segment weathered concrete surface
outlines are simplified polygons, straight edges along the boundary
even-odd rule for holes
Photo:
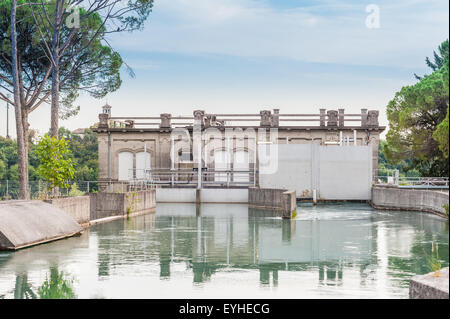
[[[248,202],[249,206],[256,208],[271,209],[276,209],[281,210],[283,206],[282,202],[283,200],[283,193],[287,191],[286,189],[278,189],[260,188],[250,187],[248,190]]]
[[[85,226],[89,224],[90,218],[90,200],[89,196],[79,196],[75,197],[71,197],[61,198],[46,200],[46,202],[55,206],[63,210],[77,221],[80,225]]]
[[[282,197],[282,210],[283,214],[282,217],[285,218],[289,219],[296,216],[292,216],[297,213],[296,212],[297,207],[296,202],[296,194],[295,190],[291,190],[289,191],[283,192]]]
[[[410,281],[409,295],[410,299],[449,299],[449,267],[440,270],[440,276],[435,276],[435,274],[431,273],[423,275],[414,276]]]
[[[251,208],[256,208],[274,210],[281,210],[283,218],[292,218],[295,213],[297,208],[296,197],[296,190],[272,189],[257,188],[253,187],[248,189],[248,203]]]
[[[449,204],[449,193],[444,191],[430,190],[413,189],[399,188],[395,186],[385,186],[377,185],[372,188],[372,198],[371,205],[377,209],[387,209],[406,210],[426,212],[434,213],[444,217],[444,204]]]
[[[152,190],[148,190],[124,193],[102,193],[90,194],[90,223],[96,223],[100,220],[107,221],[125,217],[135,216],[135,215],[148,213],[154,211],[156,207],[156,193],[154,189]]]
[[[0,250],[15,250],[47,242],[72,236],[81,233],[83,229],[74,219],[59,208],[50,204],[39,201],[6,201],[0,203]]]

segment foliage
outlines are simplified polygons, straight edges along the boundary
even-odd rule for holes
[[[127,193],[126,194],[126,199],[128,204],[130,204],[126,207],[126,211],[128,216],[135,211],[136,211],[137,207],[137,205],[140,201],[137,197],[137,192],[135,189],[134,191]]]
[[[439,273],[442,268],[442,264],[439,256],[438,247],[438,243],[434,244],[434,242],[432,242],[432,250],[431,255],[428,259],[429,266],[432,271],[433,271],[435,276],[439,276],[440,275]]]
[[[444,204],[443,207],[445,212],[444,213],[447,218],[448,218],[449,209],[449,205],[448,204]]]
[[[76,170],[76,181],[97,181],[98,177],[98,148],[97,133],[87,128],[82,136],[75,134],[64,128],[59,128],[59,135],[69,141],[69,145],[71,152],[71,157],[74,163]]]
[[[51,137],[47,134],[39,141],[36,152],[40,160],[40,164],[37,171],[40,176],[49,183],[49,187],[52,189],[59,187],[63,188],[69,186],[68,182],[74,178],[75,172],[72,161],[69,157],[71,151],[69,150],[68,143],[64,138]]]
[[[445,158],[448,158],[449,152],[449,107],[447,107],[446,117],[445,118],[437,127],[437,128],[433,134],[433,138],[439,143],[439,147]]]
[[[395,165],[391,165],[386,158],[385,149],[387,142],[384,140],[379,140],[378,161],[378,176],[392,176],[394,170],[399,170],[399,177],[420,177],[420,172],[415,169],[411,169],[410,164],[411,163],[410,159],[406,159],[400,162]]]
[[[86,129],[83,136],[73,134],[68,130],[64,128],[59,128],[60,136],[65,138],[68,142],[71,152],[69,156],[74,164],[76,172],[75,180],[80,181],[96,181],[98,178],[98,155],[97,134],[90,129]],[[0,180],[18,180],[17,155],[17,144],[15,140],[5,138],[0,136]],[[29,164],[29,175],[30,181],[36,181],[40,179],[36,168],[39,166],[40,162],[36,152],[37,145],[31,138],[30,145]]]
[[[445,119],[449,105],[448,72],[449,65],[448,52],[448,40],[440,46],[441,56],[436,55],[435,60],[432,64],[434,72],[421,78],[419,82],[413,85],[403,87],[388,104],[387,113],[390,129],[386,138],[387,144],[384,145],[384,151],[390,165],[396,165],[410,159],[406,169],[417,169],[422,176],[448,176],[449,167],[446,154],[442,151],[445,147],[445,139],[443,135],[445,128],[445,121],[439,129],[439,126]]]
[[[78,185],[75,183],[73,183],[69,192],[69,196],[72,197],[82,196],[86,193],[78,189]]]
[[[52,267],[50,270],[50,278],[47,277],[46,281],[38,289],[38,294],[41,299],[75,299],[76,297],[72,287],[73,280],[69,279],[66,279],[66,275],[61,271],[60,273],[57,268]]]

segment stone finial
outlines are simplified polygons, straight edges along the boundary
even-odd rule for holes
[[[160,114],[161,123],[160,124],[160,128],[164,129],[169,128],[171,128],[171,114],[167,113],[164,113]]]
[[[367,109],[361,109],[361,126],[363,127],[367,127],[367,123],[368,119]]]
[[[109,128],[109,118],[110,118],[109,114],[104,113],[100,113],[99,116],[99,128]]]
[[[270,127],[272,123],[272,116],[271,111],[267,110],[264,110],[260,111],[261,118],[260,125],[262,127]]]
[[[367,126],[370,127],[378,127],[379,125],[378,119],[379,113],[379,111],[375,110],[370,110],[369,112],[368,110],[367,122]]]
[[[323,127],[325,126],[326,118],[326,109],[322,109],[324,108],[320,109],[320,126]]]
[[[205,123],[204,121],[205,128],[211,127],[215,126],[216,120],[216,116],[212,114],[206,114],[205,119]]]
[[[338,111],[334,110],[328,110],[327,113],[328,118],[327,122],[327,126],[330,127],[337,127],[338,123]]]
[[[204,120],[205,111],[203,110],[196,110],[193,112],[194,118],[194,125],[200,125],[202,127],[204,126],[205,118]]]
[[[273,109],[272,123],[272,127],[279,127],[279,111],[281,110],[277,109]]]
[[[135,121],[131,120],[127,120],[126,122],[125,120],[125,127],[128,128],[134,128]]]
[[[338,109],[338,126],[340,127],[344,127],[344,109]]]

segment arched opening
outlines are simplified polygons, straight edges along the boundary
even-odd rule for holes
[[[136,155],[136,179],[146,179],[149,174],[149,170],[151,169],[151,157],[150,153],[146,152],[138,152]]]
[[[224,182],[228,181],[227,180],[227,174],[226,172],[222,173],[219,171],[224,171],[229,170],[230,165],[230,161],[229,154],[227,151],[223,150],[216,150],[214,153],[214,170],[216,171],[215,176],[215,181]]]
[[[242,183],[248,183],[249,181],[249,169],[250,171],[249,162],[249,153],[244,150],[240,150],[235,152],[234,151],[233,170],[233,182]],[[235,172],[237,171],[246,171],[244,172]]]
[[[124,181],[129,180],[133,178],[133,153],[129,152],[120,152],[118,158],[118,179],[122,181]]]

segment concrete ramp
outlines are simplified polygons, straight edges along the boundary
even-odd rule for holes
[[[57,207],[41,201],[7,201],[5,202],[0,202],[0,250],[15,250],[47,242],[72,236],[81,233],[83,229],[73,218]]]

